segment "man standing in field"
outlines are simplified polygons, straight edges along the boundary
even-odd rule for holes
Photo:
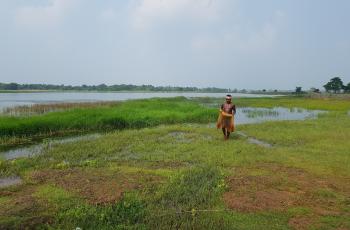
[[[223,134],[224,134],[224,138],[226,141],[229,137],[231,132],[234,132],[234,116],[236,113],[236,109],[235,105],[231,102],[232,100],[232,96],[228,94],[227,96],[226,94],[226,101],[225,103],[221,105],[219,116],[217,123],[217,128],[222,128]]]

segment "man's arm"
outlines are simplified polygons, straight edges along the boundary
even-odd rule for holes
[[[235,116],[236,112],[236,107],[237,106],[233,105],[232,110],[232,111]]]

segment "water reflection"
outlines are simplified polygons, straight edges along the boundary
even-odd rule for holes
[[[0,178],[0,188],[9,187],[7,186],[17,185],[22,183],[22,179],[20,177],[16,176],[11,176],[13,177]]]
[[[181,96],[188,98],[200,97],[221,98],[226,94],[224,93],[204,93],[182,92],[35,92],[31,93],[0,93],[0,110],[1,110],[7,107],[11,107],[25,105],[57,103],[82,102],[112,101],[121,101],[133,99],[161,98],[165,98]],[[251,94],[233,93],[232,95],[235,97],[275,97],[280,95],[267,95]]]
[[[272,145],[272,144],[266,142],[249,136],[243,132],[239,131],[237,131],[236,134],[245,138],[247,138],[248,142],[252,144],[254,144],[268,148],[274,147]]]
[[[319,110],[310,110],[299,108],[286,108],[282,107],[268,108],[261,108],[246,107],[242,108],[238,108],[235,118],[235,124],[245,124],[258,123],[266,121],[285,120],[303,120],[313,118],[317,118],[318,114],[326,112]]]
[[[34,145],[27,147],[25,147],[9,150],[5,152],[0,153],[0,157],[6,159],[4,160],[8,160],[15,159],[21,157],[31,157],[41,153],[44,148],[50,148],[56,144],[60,144],[74,142],[82,140],[88,140],[95,139],[101,136],[101,134],[90,134],[88,135],[80,136],[57,139],[49,140],[40,144]]]

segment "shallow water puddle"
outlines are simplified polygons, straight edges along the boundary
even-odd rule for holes
[[[261,108],[245,107],[243,108],[238,108],[235,118],[235,123],[239,125],[240,124],[245,124],[258,123],[266,121],[287,120],[299,120],[312,119],[316,118],[320,114],[327,111],[315,110],[310,110],[299,108],[286,108],[282,107],[268,108]]]
[[[11,176],[13,177],[0,178],[0,188],[8,187],[13,185],[17,185],[22,183],[22,179],[21,178],[16,176]]]
[[[101,134],[90,134],[88,135],[71,137],[59,139],[56,139],[50,140],[40,144],[34,145],[28,147],[24,147],[15,149],[13,149],[3,152],[0,153],[0,157],[2,157],[6,160],[17,159],[15,158],[26,157],[31,157],[40,154],[44,148],[51,148],[52,145],[58,144],[69,143],[78,141],[83,140],[90,140],[95,139],[101,136]]]
[[[272,144],[265,142],[261,140],[256,139],[252,137],[250,137],[246,134],[240,131],[237,131],[236,134],[241,136],[247,138],[248,142],[252,144],[254,144],[268,148],[274,147],[272,145]]]

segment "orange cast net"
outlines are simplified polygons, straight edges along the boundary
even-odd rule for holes
[[[230,132],[234,132],[234,115],[232,114],[227,113],[220,109],[220,110],[217,122],[217,128],[225,128]]]

